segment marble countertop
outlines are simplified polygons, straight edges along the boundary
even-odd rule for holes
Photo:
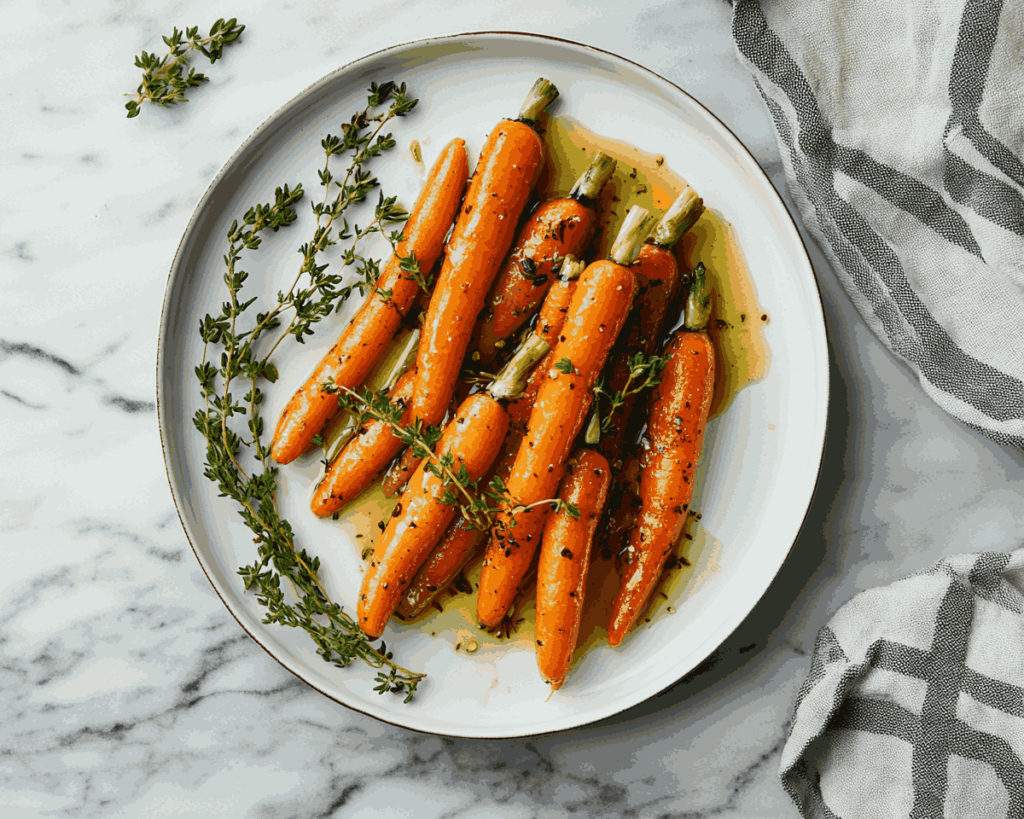
[[[353,58],[394,43],[457,31],[512,28],[569,38],[619,53],[659,72],[700,99],[747,144],[782,192],[785,184],[769,117],[730,42],[730,7],[719,0],[580,3],[531,0],[510,4],[381,1],[373,5],[252,2],[235,9],[186,0],[162,11],[141,3],[7,4],[0,11],[6,33],[3,144],[6,195],[1,206],[0,416],[7,431],[0,509],[4,569],[0,574],[0,797],[5,817],[545,817],[794,817],[797,813],[776,778],[779,758],[816,632],[855,592],[893,580],[955,552],[1018,547],[1024,527],[1021,458],[945,416],[868,330],[817,248],[808,241],[823,297],[831,344],[831,404],[823,470],[803,531],[776,582],[739,629],[698,669],[662,695],[602,723],[551,736],[505,742],[440,738],[385,725],[330,701],[291,676],[243,633],[209,586],[185,539],[168,490],[154,411],[156,335],[168,267],[195,204],[223,162],[260,122],[305,86]],[[161,33],[235,14],[249,27],[186,105],[125,120],[121,93],[139,82],[131,57],[142,49],[162,50]]]

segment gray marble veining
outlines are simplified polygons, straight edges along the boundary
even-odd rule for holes
[[[156,331],[167,268],[194,205],[221,164],[259,123],[297,91],[350,59],[397,42],[463,30],[518,28],[570,38],[608,49],[647,65],[693,93],[745,141],[783,192],[785,187],[768,116],[731,47],[728,5],[714,0],[617,4],[525,0],[512,6],[431,1],[360,4],[253,3],[236,12],[249,27],[186,106],[125,120],[121,93],[139,82],[131,58],[175,25],[209,24],[222,11],[194,1],[161,10],[142,3],[8,4],[0,12],[8,38],[0,63],[6,78],[1,136],[6,196],[0,204],[0,414],[6,434],[0,489],[0,804],[4,817],[564,817],[795,817],[775,773],[816,630],[849,597],[959,551],[1017,547],[1024,531],[1024,471],[1019,458],[945,416],[865,327],[815,247],[811,246],[829,324],[833,372],[825,465],[804,529],[776,582],[744,623],[703,665],[662,695],[603,723],[533,740],[485,741],[427,737],[374,721],[328,700],[294,679],[244,635],[213,593],[190,551],[170,500],[153,412]]]

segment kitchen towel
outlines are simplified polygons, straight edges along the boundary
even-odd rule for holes
[[[868,819],[907,817],[911,819],[1024,818],[1024,548],[1013,552],[958,555],[889,586],[862,592],[838,611],[817,637],[810,673],[798,697],[792,731],[783,752],[780,774],[784,785],[806,819]]]
[[[824,251],[864,319],[883,342],[915,371],[925,391],[948,412],[1003,444],[1024,447],[1024,0],[738,0],[733,1],[733,35],[742,59],[747,63],[775,124],[789,186],[806,225]]]

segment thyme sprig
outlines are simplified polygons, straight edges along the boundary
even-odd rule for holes
[[[407,98],[404,86],[372,84],[366,109],[341,128],[344,136],[324,139],[325,167],[320,176],[325,198],[312,207],[317,218],[313,238],[299,249],[303,262],[290,288],[277,294],[277,303],[267,312],[258,312],[248,330],[240,324],[257,298],[242,300],[240,294],[249,275],[237,266],[244,252],[258,250],[265,232],[289,225],[296,219],[295,205],[303,196],[302,186],[277,188],[274,202],[255,206],[229,228],[224,280],[229,295],[218,316],[208,315],[199,323],[204,355],[196,371],[205,405],[194,416],[194,424],[207,440],[206,476],[217,484],[221,494],[234,500],[244,521],[254,533],[258,560],[238,570],[247,591],[255,589],[257,601],[267,610],[263,621],[305,630],[325,661],[344,668],[357,659],[378,670],[374,691],[404,693],[408,703],[424,675],[397,665],[384,643],[375,648],[356,623],[328,594],[319,577],[320,560],[296,544],[292,526],[279,516],[277,501],[277,469],[270,460],[270,450],[261,439],[264,429],[260,380],[277,381],[277,370],[271,359],[283,339],[290,335],[301,344],[316,323],[340,306],[359,284],[373,286],[379,263],[358,253],[357,244],[371,234],[406,217],[394,198],[379,197],[370,225],[350,229],[344,215],[349,208],[364,201],[378,182],[364,166],[395,144],[390,135],[380,134],[385,122],[410,111],[417,101]],[[343,286],[341,273],[329,273],[319,259],[325,248],[344,240],[352,240],[340,259],[341,270],[354,264],[359,272],[356,283]],[[330,170],[330,159],[351,152],[351,160],[342,182],[335,181]],[[257,352],[257,343],[266,332],[281,327],[286,313],[292,316],[274,341]],[[235,417],[247,417],[248,437],[232,428]],[[231,389],[239,380],[248,387],[243,399],[237,399]],[[219,366],[210,359],[213,346],[220,346]],[[250,470],[242,464],[254,458],[257,468]],[[288,596],[282,586],[283,578],[292,591]]]
[[[370,223],[362,228],[356,223],[351,227],[344,215],[348,209],[364,202],[380,183],[364,165],[397,145],[390,133],[382,133],[385,126],[392,118],[406,116],[419,101],[409,97],[404,83],[385,82],[381,84],[371,83],[366,108],[342,125],[342,136],[328,135],[320,142],[325,155],[323,169],[318,172],[324,198],[312,206],[317,219],[313,239],[299,247],[302,261],[296,282],[305,274],[319,288],[298,291],[294,298],[299,318],[288,330],[301,344],[304,336],[312,333],[312,324],[340,309],[354,291],[361,293],[376,287],[380,274],[380,261],[361,255],[357,247],[366,238],[406,219],[409,215],[397,202],[396,197],[386,197],[380,192]],[[327,264],[317,265],[317,255],[342,241],[351,242],[343,251],[338,274],[325,275]],[[351,152],[352,158],[341,181],[335,179],[330,167],[331,158]],[[351,282],[341,287],[345,269],[355,264],[356,278]],[[384,234],[394,250],[402,237],[401,231]],[[400,259],[403,265],[416,265],[412,256]],[[373,112],[390,101],[390,105],[383,111]]]
[[[221,17],[212,26],[207,37],[200,37],[197,27],[186,28],[183,32],[174,27],[172,36],[161,38],[170,50],[163,57],[144,51],[135,58],[135,66],[144,70],[142,82],[134,94],[136,98],[126,103],[127,117],[132,118],[138,116],[145,101],[165,107],[188,101],[184,93],[190,88],[196,87],[209,80],[207,76],[189,67],[189,61],[193,52],[197,51],[207,57],[212,65],[222,56],[224,47],[238,38],[246,26],[237,24],[236,17],[226,21]]]
[[[656,354],[646,355],[640,350],[628,360],[629,374],[621,389],[614,391],[609,391],[603,376],[598,378],[593,389],[595,398],[593,411],[600,424],[600,435],[605,436],[615,434],[617,426],[614,416],[626,403],[628,398],[655,387],[660,383],[662,374],[670,356],[660,356]],[[602,402],[605,407],[602,414]]]
[[[339,406],[357,415],[360,426],[370,419],[386,424],[404,445],[411,448],[416,456],[425,461],[425,468],[442,481],[442,490],[437,499],[440,504],[457,505],[462,516],[474,528],[485,531],[495,525],[499,511],[504,508],[509,512],[509,526],[516,526],[516,516],[531,508],[548,505],[555,510],[579,519],[579,508],[559,498],[546,499],[529,504],[520,504],[510,494],[502,479],[496,475],[487,485],[482,485],[480,478],[470,479],[467,467],[451,451],[435,452],[435,446],[441,438],[442,430],[438,425],[424,425],[419,418],[408,424],[401,424],[404,408],[401,402],[392,402],[385,390],[375,392],[366,388],[357,391],[331,383],[321,384],[321,391],[338,395]]]

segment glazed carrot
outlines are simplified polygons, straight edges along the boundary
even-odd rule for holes
[[[575,507],[580,515],[576,518],[564,511],[551,515],[545,525],[539,559],[536,606],[536,660],[541,677],[555,689],[560,688],[566,678],[578,637],[592,542],[607,497],[611,475],[607,460],[595,450],[585,449],[576,452],[566,467],[566,474],[559,491],[559,498]]]
[[[539,79],[528,96],[517,120],[505,120],[493,130],[483,148],[451,237],[423,326],[417,361],[417,381],[413,403],[414,415],[425,424],[439,424],[448,408],[476,320],[484,305],[485,297],[513,240],[517,223],[536,183],[544,160],[543,142],[533,127],[542,110],[557,97],[557,89],[546,80]]]
[[[543,302],[534,333],[551,347],[555,346],[580,275],[585,265],[570,254],[562,263],[557,281],[553,284]],[[382,490],[386,497],[393,497],[406,482],[418,465],[419,459],[411,449],[407,449],[398,462],[389,472],[384,481]],[[541,366],[532,370],[526,390],[530,397],[527,404],[525,394],[509,404],[510,416],[514,430],[517,423],[517,411],[524,411],[528,417],[541,377],[541,372],[545,367]],[[506,440],[506,449],[513,435]],[[518,437],[514,444],[518,448]]]
[[[299,456],[338,408],[336,396],[320,391],[321,384],[332,381],[340,386],[354,388],[361,384],[398,328],[404,316],[417,297],[419,285],[407,277],[397,256],[414,256],[424,274],[431,269],[441,254],[444,239],[459,207],[468,174],[468,162],[463,139],[454,139],[446,146],[431,169],[422,191],[404,227],[404,239],[383,269],[377,285],[334,346],[288,403],[277,425],[272,445],[272,456],[278,463],[287,464]]]
[[[427,460],[418,467],[400,504],[375,546],[367,572],[364,576],[357,606],[358,621],[364,632],[371,638],[379,637],[421,564],[457,513],[458,506],[437,502],[444,490],[442,479],[425,467],[432,462]],[[437,453],[453,455],[455,473],[465,466],[471,481],[486,473],[497,453],[507,430],[507,415],[502,405],[486,394],[471,395],[461,406],[452,422],[447,425],[436,447]]]
[[[631,358],[638,352],[650,356],[661,348],[667,314],[689,274],[681,277],[676,259],[675,247],[684,233],[696,223],[704,209],[702,199],[688,186],[674,201],[642,249],[632,268],[638,278],[639,290],[635,305],[603,374],[606,390],[612,394],[622,389],[629,378]],[[602,544],[617,553],[625,547],[629,532],[635,524],[641,503],[639,496],[639,466],[633,445],[646,420],[646,414],[637,403],[638,394],[625,396],[625,401],[610,418],[614,431],[601,433],[599,442],[593,434],[594,426],[588,426],[587,443],[594,445],[609,459],[614,475],[614,484],[602,526]],[[607,404],[598,407],[604,411],[602,420],[607,421]]]
[[[632,208],[612,249],[611,259],[591,264],[581,275],[553,356],[554,362],[540,388],[530,415],[527,434],[518,450],[507,488],[512,500],[499,514],[495,531],[489,543],[481,575],[477,613],[478,621],[489,628],[498,625],[508,610],[536,552],[550,504],[543,501],[553,498],[574,440],[582,428],[593,398],[591,391],[628,314],[634,294],[635,279],[629,268],[655,220],[641,207]]]
[[[549,352],[548,343],[532,335],[516,355],[488,387],[487,392],[469,396],[460,406],[453,419],[446,427],[435,450],[437,458],[420,463],[376,548],[358,600],[359,623],[370,637],[379,636],[387,620],[396,609],[419,568],[451,522],[459,506],[443,501],[444,494],[469,493],[464,484],[460,489],[452,477],[465,470],[466,481],[473,482],[487,473],[499,452],[508,429],[508,415],[504,404],[516,397],[524,382],[524,374]],[[446,457],[453,460],[447,473],[442,466]],[[464,517],[471,518],[474,513],[463,510]]]
[[[549,378],[548,373],[554,366],[553,352],[549,352],[537,367],[531,370],[524,385],[517,385],[513,391],[519,396],[509,401],[507,408],[510,420],[510,431],[505,441],[495,472],[503,481],[507,481],[523,438],[526,434],[529,418],[542,383]],[[567,316],[570,303],[585,265],[570,254],[562,266],[559,277],[549,291],[542,305],[533,333],[538,338],[544,341],[552,348],[556,346]],[[521,356],[526,348],[525,344],[523,349],[516,353],[516,357]],[[510,368],[517,359],[513,358],[505,368]]]
[[[544,339],[552,348],[556,345],[578,283],[578,279],[585,267],[576,257],[570,254],[565,259],[560,268],[557,280],[552,284],[542,304],[534,330],[535,334]]]
[[[370,420],[365,423],[360,433],[351,440],[330,464],[315,491],[311,503],[311,510],[319,517],[328,517],[358,495],[371,483],[384,466],[396,456],[402,446],[401,440],[394,435],[390,426],[379,420]],[[405,406],[401,421],[403,425],[411,421],[411,401],[415,378],[415,370],[410,370],[401,376],[389,393],[392,404]]]
[[[641,614],[657,584],[667,558],[676,544],[684,528],[693,491],[694,470],[699,460],[713,391],[715,366],[714,351],[705,328],[710,308],[703,267],[695,269],[686,311],[685,328],[674,334],[666,350],[671,357],[652,398],[648,427],[649,446],[643,458],[640,492],[642,503],[637,526],[632,532],[626,554],[627,561],[609,621],[608,638],[612,646],[619,645]]]
[[[466,519],[460,518],[449,525],[441,541],[430,554],[418,571],[398,604],[397,613],[407,619],[417,616],[428,607],[435,597],[455,579],[459,572],[480,546],[486,537],[486,530],[477,529]]]
[[[481,360],[490,361],[511,336],[532,316],[540,300],[544,298],[561,260],[568,254],[581,254],[592,237],[596,223],[596,200],[615,168],[615,161],[606,154],[598,151],[590,165],[567,196],[543,203],[528,217],[520,230],[512,250],[487,300],[487,311],[480,327],[478,348]]]
[[[399,608],[399,614],[413,618],[425,609],[439,592],[449,585],[484,541],[487,532],[472,527],[461,518],[450,526],[443,538],[416,575]],[[549,352],[540,364],[531,371],[526,381],[512,379],[504,392],[508,399],[509,429],[486,484],[494,477],[507,481],[521,441],[526,432],[527,422],[540,385],[552,363]],[[557,281],[548,292],[533,333],[551,347],[557,342],[583,264],[570,255],[563,264]],[[505,368],[506,372],[525,372],[526,368],[516,363],[529,354],[529,346],[525,344]]]
[[[413,407],[415,416],[426,425],[440,423],[452,398],[473,327],[500,264],[511,244],[516,224],[537,181],[544,159],[543,143],[533,127],[544,108],[558,96],[558,90],[547,80],[537,79],[516,120],[504,120],[492,132],[484,146],[446,250],[446,254],[424,322],[417,361],[418,374]],[[420,458],[408,448],[385,481],[384,492],[393,495],[416,469]]]
[[[630,360],[639,352],[648,357],[659,349],[669,305],[681,282],[674,248],[683,234],[694,225],[703,211],[703,201],[688,185],[667,210],[642,248],[631,269],[637,278],[638,288],[633,308],[604,370],[604,389],[611,394],[623,390],[630,380]],[[638,395],[634,393],[625,397],[623,405],[616,410],[611,418],[614,432],[601,434],[599,442],[588,436],[587,444],[597,444],[616,472],[621,470],[623,448],[626,443],[630,420]]]

